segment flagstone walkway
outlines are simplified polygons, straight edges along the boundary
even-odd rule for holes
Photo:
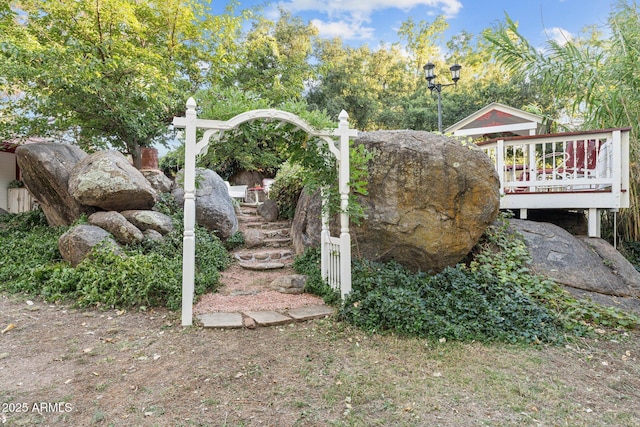
[[[203,295],[194,308],[194,313],[205,328],[248,328],[265,327],[305,321],[331,316],[334,312],[333,308],[324,304],[322,298],[306,293],[284,293],[274,289],[273,281],[284,276],[292,277],[296,274],[292,267],[294,257],[289,232],[291,225],[289,221],[268,222],[259,215],[255,206],[243,205],[238,210],[239,229],[245,236],[245,245],[231,252],[234,258],[233,264],[226,270],[221,273],[221,287],[216,293]]]

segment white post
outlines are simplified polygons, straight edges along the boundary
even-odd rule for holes
[[[182,326],[188,326],[192,325],[193,317],[192,312],[193,306],[195,268],[195,168],[196,146],[196,102],[192,97],[187,102],[185,134],[186,139],[185,148],[184,189],[184,224],[183,247],[183,266],[182,289]]]
[[[594,208],[588,208],[588,233],[589,237],[594,237],[601,238],[601,224],[600,209]]]
[[[330,264],[329,257],[330,255],[328,245],[330,235],[329,226],[329,221],[330,221],[328,209],[326,206],[325,198],[326,196],[324,187],[321,189],[322,209],[321,217],[322,225],[320,238],[321,252],[321,276],[324,281],[327,281],[329,277],[329,268]]]
[[[339,188],[341,200],[341,211],[340,216],[341,222],[340,245],[340,279],[341,297],[344,299],[347,294],[351,292],[351,242],[349,230],[349,219],[348,208],[350,168],[349,132],[348,115],[343,109],[339,116],[340,147],[339,172]]]
[[[499,191],[501,196],[503,196],[505,192],[504,186],[505,176],[505,170],[504,147],[504,140],[498,140],[496,147],[496,167],[499,177],[499,183],[500,187]]]

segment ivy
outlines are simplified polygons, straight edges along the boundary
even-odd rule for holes
[[[473,260],[467,265],[461,264],[448,268],[436,275],[410,271],[396,262],[380,263],[357,259],[352,262],[352,291],[342,303],[336,290],[330,288],[319,276],[319,250],[309,250],[295,261],[294,268],[310,277],[306,290],[322,296],[326,302],[339,306],[340,318],[369,332],[393,332],[398,334],[436,339],[442,338],[465,341],[498,341],[510,343],[562,343],[569,337],[590,334],[595,326],[615,328],[632,328],[639,324],[637,316],[587,301],[575,299],[557,284],[540,276],[533,275],[528,267],[530,257],[522,236],[510,230],[507,217],[502,220],[489,228],[473,251]]]
[[[78,307],[136,307],[165,306],[175,311],[181,307],[182,267],[182,232],[181,211],[171,197],[162,197],[155,207],[173,217],[175,230],[165,235],[161,242],[151,242],[123,247],[121,253],[116,253],[99,244],[75,269],[62,260],[57,245],[59,236],[66,231],[68,227],[48,227],[41,211],[0,217],[0,244],[7,253],[0,261],[0,291],[21,292],[42,297],[48,301],[71,301]],[[196,227],[196,250],[195,295],[215,291],[219,284],[219,272],[228,266],[230,259],[227,251],[218,237],[201,227]]]

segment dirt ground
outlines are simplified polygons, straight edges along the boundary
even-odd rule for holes
[[[640,339],[637,332],[613,335],[603,334],[596,339],[579,340],[563,347],[535,347],[449,343],[364,334],[331,318],[278,327],[230,330],[214,330],[180,326],[179,314],[162,310],[103,311],[83,310],[0,294],[0,364],[0,425],[17,426],[479,426],[635,426],[640,425]]]

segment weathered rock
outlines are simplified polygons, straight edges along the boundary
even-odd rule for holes
[[[23,181],[30,192],[39,203],[47,219],[48,225],[55,226],[70,225],[82,215],[92,213],[95,209],[83,205],[72,196],[68,189],[68,183],[71,172],[78,162],[87,157],[86,153],[77,146],[56,143],[45,142],[21,145],[16,150],[17,161],[21,171]]]
[[[264,234],[258,230],[250,228],[243,232],[244,240],[244,246],[247,248],[253,248],[257,247],[262,246],[265,238]]]
[[[160,194],[170,192],[173,184],[172,180],[167,177],[161,170],[155,169],[144,169],[140,171],[150,184],[155,191]]]
[[[303,293],[307,278],[308,277],[304,275],[295,274],[293,275],[279,276],[270,283],[269,287],[281,293],[290,294],[299,294]]]
[[[104,241],[108,245],[115,251],[119,251],[119,246],[111,237],[109,233],[102,228],[92,225],[81,224],[70,229],[61,236],[58,241],[59,250],[63,258],[75,267],[91,252],[94,247]]]
[[[351,227],[358,255],[374,261],[394,260],[412,269],[436,272],[455,264],[465,257],[497,216],[499,209],[499,180],[492,161],[474,145],[464,145],[455,139],[426,132],[410,131],[379,131],[359,134],[357,142],[376,154],[369,164],[368,195],[358,197],[366,216],[361,225]],[[292,238],[297,254],[301,245],[319,241],[320,223],[320,200],[305,202],[302,195],[292,229]],[[300,209],[306,209],[306,214],[301,214]]]
[[[126,219],[143,232],[150,229],[154,230],[163,235],[167,234],[173,230],[173,222],[171,217],[156,211],[144,210],[128,210],[120,212]]]
[[[209,230],[217,232],[220,238],[226,239],[233,235],[238,229],[238,222],[234,208],[228,193],[227,187],[222,178],[213,171],[207,169],[197,168],[196,172],[198,185],[196,191],[196,222]],[[172,191],[172,195],[182,207],[184,203],[184,191],[182,186],[176,186]],[[180,171],[175,179],[177,183],[183,182],[183,177],[184,171]]]
[[[138,243],[144,240],[144,234],[139,229],[126,219],[123,215],[118,212],[112,211],[107,212],[101,211],[93,214],[88,217],[89,224],[97,226],[107,231],[113,235],[117,242],[124,244]]]
[[[555,225],[548,223],[511,219],[510,227],[523,235],[532,258],[530,267],[533,272],[570,287],[602,294],[623,297],[640,297],[640,273],[610,245],[601,239],[584,237],[575,237],[563,229]]]
[[[320,195],[320,189],[313,194],[308,191],[308,189],[303,189],[296,205],[296,209],[291,227],[291,239],[295,254],[301,255],[307,247],[319,247],[320,243],[320,235],[322,228],[321,214],[322,202]]]
[[[263,178],[266,176],[260,172],[256,171],[240,170],[229,178],[228,180],[236,185],[247,185],[248,187],[252,187],[261,186]]]
[[[133,167],[125,156],[114,150],[93,153],[79,162],[73,170],[69,179],[69,191],[82,205],[93,206],[109,211],[118,211],[136,209],[150,209],[155,203],[157,197],[156,192],[140,171]]]
[[[265,220],[270,222],[275,221],[278,219],[279,210],[277,205],[274,201],[270,199],[266,199],[263,203],[258,206],[257,211]]]
[[[163,240],[163,235],[157,231],[152,229],[148,229],[143,232],[144,238],[146,241],[155,242],[159,242]]]

